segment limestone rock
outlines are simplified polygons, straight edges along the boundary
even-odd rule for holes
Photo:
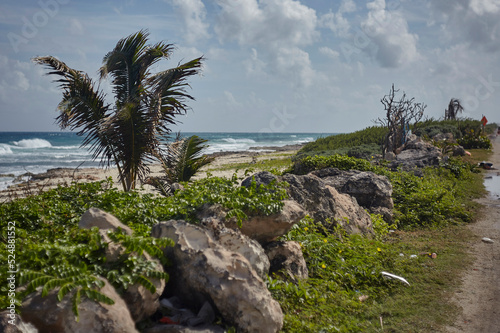
[[[201,223],[207,230],[212,238],[221,245],[228,250],[242,254],[250,263],[255,271],[264,279],[269,270],[269,261],[262,247],[258,242],[243,234],[239,228],[231,229],[225,227],[225,223],[229,224],[233,226],[238,226],[235,218],[226,221],[226,213],[220,204],[204,204],[198,212],[197,216]]]
[[[392,196],[392,185],[387,177],[376,174],[372,172],[367,172],[355,170],[346,171],[335,168],[325,168],[311,173],[319,177],[328,185],[335,187],[338,192],[347,194],[354,197],[359,205],[367,209],[372,213],[381,214],[388,223],[392,222],[392,211],[394,207]]]
[[[463,147],[459,145],[455,145],[457,146],[452,146],[452,156],[465,156],[465,151],[464,147]]]
[[[164,280],[155,278],[149,278],[149,279],[156,289],[154,293],[152,293],[143,286],[139,284],[131,285],[128,289],[124,291],[122,297],[128,307],[132,317],[135,322],[141,321],[153,315],[159,307],[159,299],[165,288],[166,283]],[[156,263],[156,270],[163,272],[163,267],[159,261],[146,256],[147,259]]]
[[[253,181],[255,181],[258,188],[261,185],[268,185],[273,181],[277,181],[278,177],[271,173],[267,171],[262,171],[248,177],[242,181],[241,186],[250,187]]]
[[[256,240],[262,244],[275,240],[276,238],[285,234],[306,215],[305,211],[300,204],[292,200],[284,200],[284,206],[281,212],[268,216],[259,215],[255,216],[250,216],[249,219],[242,222],[241,232],[251,238]],[[230,228],[237,229],[236,221],[226,221],[225,225]]]
[[[269,274],[275,273],[278,274],[284,274],[286,278],[290,278],[293,280],[304,280],[308,278],[308,269],[299,243],[294,241],[289,241],[287,242],[273,242],[268,244],[265,248],[266,253],[270,260],[271,266]]]
[[[79,306],[79,321],[77,322],[73,313],[71,295],[66,295],[60,303],[57,299],[57,290],[52,291],[45,297],[41,297],[41,290],[31,294],[23,301],[21,314],[23,321],[28,322],[35,326],[39,332],[84,333],[94,332],[109,333],[138,333],[127,306],[107,280],[105,285],[100,291],[115,301],[115,304],[111,305],[99,303],[82,296],[81,302]]]
[[[172,248],[165,249],[165,255],[171,259],[173,263],[168,289],[175,293],[187,303],[200,308],[206,300],[214,305],[226,320],[236,325],[241,332],[277,332],[282,328],[283,320],[283,315],[279,304],[273,299],[264,282],[252,268],[248,260],[238,253],[226,250],[213,239],[207,231],[200,227],[181,221],[170,220],[153,226],[152,231],[152,237],[167,237],[173,239],[176,245]]]
[[[370,217],[363,208],[359,206],[355,199],[346,194],[341,194],[333,187],[328,185],[320,178],[312,174],[298,176],[291,174],[287,174],[283,176],[283,180],[287,181],[290,185],[288,189],[289,195],[304,208],[312,218],[322,223],[328,227],[332,227],[336,225],[340,225],[349,233],[372,233],[373,229]]]
[[[267,257],[263,248],[257,241],[246,236],[239,231],[226,228],[216,236],[214,236],[214,239],[227,250],[241,254],[248,260],[252,267],[263,280],[269,272],[270,264],[268,257]]]
[[[102,230],[106,229],[110,229],[115,230],[118,228],[120,228],[126,232],[126,234],[131,235],[132,231],[129,227],[120,222],[116,217],[108,213],[97,208],[90,208],[83,214],[79,223],[79,227],[85,229],[90,229],[95,226]]]
[[[96,208],[92,208],[84,213],[79,224],[80,228],[90,228],[96,226],[100,229],[99,231],[102,241],[108,244],[105,253],[106,263],[112,263],[118,260],[125,252],[125,248],[119,244],[113,243],[107,234],[110,231],[120,228],[124,230],[127,234],[131,235],[132,231],[129,227],[120,222],[117,218],[110,214]],[[160,279],[150,278],[149,280],[152,282],[156,289],[155,293],[152,293],[141,285],[138,284],[129,286],[129,288],[123,292],[123,298],[128,306],[133,319],[136,322],[146,319],[155,313],[159,306],[159,299],[165,287],[165,281]],[[163,267],[159,261],[151,257],[145,253],[144,255],[147,260],[155,262],[158,271],[164,271]]]
[[[438,166],[442,156],[440,149],[427,142],[423,141],[420,137],[418,137],[406,143],[401,152],[396,156],[396,160],[392,161],[389,165],[390,168],[395,171],[400,167],[406,171],[410,171],[416,168],[423,168],[427,166]]]

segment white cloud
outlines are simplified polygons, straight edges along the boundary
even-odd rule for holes
[[[471,48],[480,48],[487,52],[496,52],[500,51],[500,0],[459,0],[455,2],[430,1],[430,7],[431,11],[430,20],[435,21],[440,24],[442,40],[447,43],[459,43],[464,42],[468,43]]]
[[[490,13],[494,14],[499,12],[500,8],[500,0],[471,0],[470,6],[473,11],[478,15],[482,15],[485,14]]]
[[[327,47],[320,47],[319,50],[319,52],[323,54],[332,59],[338,59],[340,54],[340,53]]]
[[[381,66],[390,68],[399,67],[418,59],[419,55],[417,49],[418,36],[409,32],[408,26],[407,22],[401,13],[396,10],[387,11],[385,0],[376,0],[367,4],[368,12],[367,17],[362,23],[362,28],[364,32],[376,46],[376,50],[367,47],[363,50],[372,54]]]
[[[344,13],[349,13],[353,12],[357,10],[357,7],[354,1],[352,0],[343,0],[341,5],[339,9],[339,12]]]
[[[206,21],[206,15],[207,15],[205,6],[201,0],[169,0],[184,19],[185,28],[184,29],[184,35],[187,42],[191,44],[199,40],[211,38],[208,31],[209,25]]]
[[[319,25],[326,28],[330,29],[336,36],[345,38],[349,36],[350,24],[349,20],[344,17],[343,13],[349,13],[353,12],[357,10],[356,5],[353,0],[343,0],[336,14],[331,11],[329,13],[322,15],[319,21]]]
[[[251,49],[251,54],[250,58],[244,61],[243,63],[246,69],[246,72],[251,75],[257,75],[261,76],[261,77],[266,75],[265,71],[266,63],[262,60],[259,58],[258,51],[254,48]]]
[[[319,39],[319,33],[316,29],[317,25],[316,11],[294,0],[243,0],[239,1],[225,0],[217,0],[220,9],[214,29],[221,43],[236,42],[243,48],[249,48],[251,52],[249,58],[243,62],[249,74],[262,73],[272,73],[279,79],[285,81],[293,87],[309,86],[314,78],[314,73],[308,53],[302,48],[312,44]]]
[[[317,73],[312,68],[311,62],[308,53],[296,47],[294,48],[280,48],[278,51],[275,64],[277,72],[283,77],[288,79],[295,87],[309,87],[317,76]]]
[[[348,20],[344,18],[341,12],[336,13],[330,12],[321,16],[321,17],[319,22],[320,26],[330,29],[336,36],[341,37],[348,37],[349,30],[350,28],[350,24]]]
[[[277,46],[282,47],[287,45],[298,46],[309,45],[319,38],[319,34],[316,30],[317,19],[315,11],[297,1],[291,0],[263,0],[259,2],[255,0],[243,0],[239,1],[225,0],[217,0],[221,10],[215,27],[215,31],[222,42],[229,41],[236,41],[241,45],[249,46],[264,45],[268,47]]]

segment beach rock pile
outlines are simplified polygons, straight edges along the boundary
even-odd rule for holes
[[[394,171],[398,170],[400,168],[405,171],[413,171],[419,173],[419,169],[429,166],[437,166],[442,158],[442,154],[440,149],[429,142],[424,141],[421,137],[417,137],[413,135],[411,139],[396,153],[398,154],[387,160],[392,160],[388,166]]]
[[[135,324],[157,315],[163,300],[177,298],[189,309],[189,313],[202,313],[209,307],[212,321],[216,313],[240,332],[279,332],[283,325],[283,315],[279,303],[273,299],[265,284],[266,275],[276,273],[292,281],[308,279],[308,271],[299,243],[278,241],[277,238],[285,234],[307,214],[329,227],[340,225],[349,233],[372,233],[371,218],[354,196],[337,191],[336,187],[347,189],[367,206],[375,206],[373,201],[367,199],[370,195],[379,197],[377,203],[390,207],[390,188],[385,188],[384,180],[371,175],[352,173],[344,175],[344,180],[334,180],[335,172],[331,170],[322,173],[303,175],[286,175],[278,178],[270,173],[258,173],[243,182],[242,186],[252,186],[253,179],[259,184],[268,184],[274,180],[285,181],[290,185],[287,189],[290,199],[285,201],[282,211],[271,216],[249,216],[240,230],[235,218],[229,218],[221,205],[206,205],[200,208],[197,214],[200,224],[196,225],[180,220],[172,220],[159,223],[152,227],[151,237],[167,237],[175,241],[175,247],[164,248],[164,255],[173,264],[165,267],[152,259],[159,271],[165,270],[169,275],[168,286],[161,280],[153,281],[157,291],[152,294],[141,286],[132,286],[119,295],[107,280],[101,291],[114,300],[115,305],[106,305],[83,299],[79,307],[80,320],[76,323],[69,296],[58,303],[55,291],[42,298],[40,289],[28,296],[23,303],[22,316],[23,321],[32,324],[41,332],[137,332]],[[118,244],[111,242],[107,234],[109,230],[121,229],[128,235],[133,231],[111,215],[96,208],[92,208],[83,214],[79,224],[81,228],[98,227],[103,242],[109,243],[105,253],[107,262],[113,262],[122,256],[125,250]],[[209,322],[200,322],[199,318],[191,319],[191,323],[196,322],[196,327],[188,328],[189,321],[180,325],[167,325],[159,323],[147,328],[146,332],[215,332],[223,330]],[[375,195],[363,192],[348,184],[358,179],[363,187],[369,185]]]
[[[331,186],[341,193],[347,194],[355,198],[358,204],[373,214],[380,214],[386,222],[390,223],[392,222],[394,203],[392,197],[393,188],[388,178],[368,171],[351,170],[347,171],[336,168],[327,168],[321,170],[313,171],[312,174],[322,179],[326,184]]]
[[[153,226],[152,237],[167,237],[174,240],[176,244],[173,248],[165,248],[165,255],[173,260],[172,270],[168,272],[170,276],[169,289],[182,296],[183,300],[193,308],[198,309],[207,301],[214,304],[225,320],[235,324],[242,332],[277,332],[282,328],[283,314],[279,305],[272,297],[263,280],[252,267],[248,259],[239,253],[227,249],[213,239],[206,229],[181,221],[171,220]]]
[[[250,186],[251,182],[255,181],[257,186],[266,185],[274,181],[286,181],[289,185],[287,191],[293,202],[304,209],[306,214],[312,217],[314,220],[322,222],[327,227],[332,228],[339,225],[349,233],[356,233],[371,234],[373,230],[370,217],[363,207],[358,204],[355,197],[345,193],[340,193],[335,187],[331,178],[326,181],[314,173],[310,173],[306,175],[301,175],[287,174],[281,177],[278,177],[268,172],[264,171],[255,174],[247,178],[242,182],[242,186]],[[352,182],[352,193],[363,193],[362,187],[366,184],[361,184],[357,187],[355,182]],[[380,188],[384,187],[385,183],[381,181]],[[379,194],[381,196],[393,194]],[[375,191],[376,185],[371,188]]]

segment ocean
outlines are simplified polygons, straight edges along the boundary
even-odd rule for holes
[[[16,177],[28,172],[36,174],[45,172],[50,169],[63,167],[68,168],[79,168],[99,167],[99,161],[93,161],[87,149],[81,147],[82,138],[71,132],[0,132],[0,191],[10,185]],[[333,133],[238,133],[206,132],[202,133],[182,132],[183,137],[195,135],[208,140],[208,147],[205,151],[206,154],[231,151],[262,150],[266,147],[300,144],[312,141],[320,137],[331,135]]]

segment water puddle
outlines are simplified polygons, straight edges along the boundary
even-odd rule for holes
[[[490,197],[493,199],[500,199],[500,172],[492,172],[486,175],[485,174],[484,184],[486,188],[486,190],[490,192]]]

